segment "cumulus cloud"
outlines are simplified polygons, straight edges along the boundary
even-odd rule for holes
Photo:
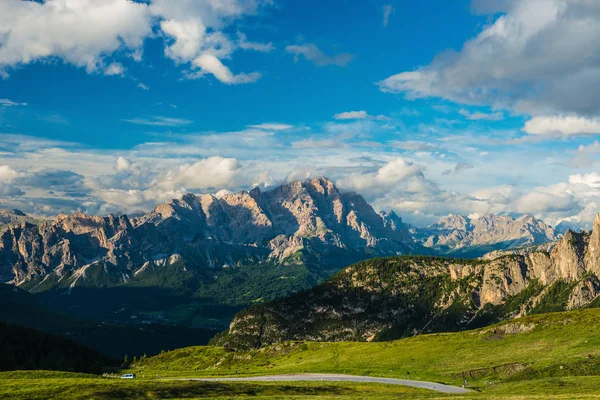
[[[176,188],[181,186],[191,190],[218,189],[230,186],[241,169],[241,165],[237,159],[214,156],[196,162],[192,164],[184,164],[177,169],[169,172],[159,186],[165,188]]]
[[[89,72],[96,71],[104,62],[104,57],[122,49],[133,51],[141,48],[144,40],[151,32],[151,17],[147,4],[125,0],[108,0],[104,1],[84,0],[48,0],[41,2],[14,0],[4,0],[2,4],[2,13],[0,13],[0,35],[3,39],[0,43],[0,70],[54,57],[59,58],[78,67],[85,67]]]
[[[522,131],[532,135],[555,135],[560,134],[567,135],[590,134],[600,134],[600,119],[596,118],[588,118],[572,116],[563,117],[557,116],[545,117],[544,115],[539,117],[535,117],[527,121]]]
[[[125,69],[123,65],[119,63],[116,62],[112,62],[104,71],[104,75],[111,76],[123,76],[125,71]]]
[[[228,67],[223,64],[222,59],[229,58],[238,45],[245,50],[269,51],[268,45],[261,44],[247,41],[244,35],[236,44],[221,30],[235,20],[247,15],[255,14],[260,7],[270,2],[257,0],[253,1],[241,0],[208,1],[183,0],[176,2],[169,0],[153,0],[150,6],[151,11],[162,19],[160,23],[161,30],[170,41],[165,51],[165,55],[180,63],[192,62],[192,66],[199,69],[199,72],[187,74],[188,78],[197,78],[210,74],[214,76],[220,81],[227,84],[249,83],[257,81],[262,75],[257,72],[233,74]]]
[[[380,168],[377,171],[359,174],[353,174],[337,181],[338,185],[343,188],[360,192],[368,190],[369,191],[380,192],[389,190],[401,183],[409,180],[413,178],[420,180],[424,179],[422,168],[419,166],[402,158],[396,158]]]
[[[535,214],[557,212],[572,212],[578,208],[578,204],[573,195],[567,193],[561,194],[550,193],[536,190],[526,194],[516,199],[513,206],[515,211],[519,213]]]
[[[232,22],[245,16],[255,14],[262,5],[271,3],[267,0],[234,0],[212,1],[182,0],[175,2],[168,0],[151,0],[144,2],[129,0],[49,0],[37,1],[3,0],[0,18],[0,74],[6,78],[11,68],[39,61],[58,59],[78,67],[84,67],[88,71],[120,76],[125,72],[123,65],[109,60],[114,54],[126,52],[135,62],[141,61],[144,40],[153,35],[153,30],[163,37],[165,42],[165,55],[178,63],[191,63],[192,68],[201,68],[201,73],[190,73],[188,77],[198,77],[206,73],[212,74],[227,84],[254,82],[260,77],[257,73],[232,75],[221,60],[230,57],[237,48],[266,52],[273,50],[273,45],[248,41],[242,32],[234,42],[224,31]]]
[[[20,173],[19,173],[8,165],[0,165],[0,182],[5,183],[10,183],[14,182],[15,179],[20,176]]]
[[[344,66],[351,62],[354,57],[352,54],[346,53],[335,54],[331,56],[324,53],[313,43],[307,43],[300,45],[290,45],[285,48],[286,52],[293,54],[296,61],[302,56],[307,60],[320,67],[329,65]]]
[[[578,174],[569,176],[569,183],[574,184],[580,184],[587,185],[593,188],[600,188],[600,174],[593,172],[594,173],[582,174]]]
[[[378,82],[382,91],[396,93],[404,93],[408,99],[436,97],[466,104],[489,106],[535,116],[572,114],[582,117],[592,117],[600,114],[600,60],[596,55],[600,49],[600,26],[597,22],[600,17],[600,3],[586,0],[534,0],[528,1],[508,0],[502,2],[501,15],[484,27],[477,36],[465,42],[461,50],[457,52],[449,50],[435,57],[431,63],[410,71],[404,71]]]
[[[192,74],[188,77],[192,78],[204,76],[206,74],[210,74],[223,83],[228,84],[237,84],[252,83],[261,78],[261,74],[257,72],[233,74],[228,67],[226,67],[214,54],[204,53],[194,60],[192,64],[200,69],[200,73]]]
[[[115,170],[117,173],[122,172],[128,172],[132,170],[133,165],[132,161],[128,159],[121,156],[119,156],[116,161],[115,166]]]

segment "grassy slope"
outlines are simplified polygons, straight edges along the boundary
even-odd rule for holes
[[[22,400],[103,399],[247,399],[314,399],[318,400],[377,399],[483,399],[490,400],[511,399],[515,400],[550,399],[600,399],[600,377],[571,377],[555,379],[542,379],[496,385],[481,392],[475,392],[465,395],[446,395],[430,391],[391,385],[323,382],[290,382],[286,383],[238,382],[200,382],[147,379],[125,380],[70,373],[56,373],[44,371],[17,371],[9,373],[0,373],[0,399]]]
[[[335,372],[405,378],[410,371],[410,379],[436,381],[459,385],[465,377],[473,387],[491,392],[508,384],[519,386],[530,380],[574,376],[593,376],[600,374],[600,309],[585,310],[532,316],[478,330],[456,333],[424,335],[391,342],[365,343],[292,343],[277,345],[254,351],[230,352],[220,347],[194,347],[169,352],[138,362],[133,369],[140,374],[168,376],[205,376],[247,374],[267,374],[301,372]]]
[[[229,383],[211,382],[167,381],[144,379],[130,380],[112,379],[80,374],[55,373],[46,371],[17,371],[9,373],[0,373],[0,399],[54,400],[71,399],[187,399],[194,398],[227,399],[249,398],[256,399],[315,399],[323,400],[330,399],[364,399],[431,398],[432,394],[428,391],[396,386],[334,383],[255,383],[233,382]]]

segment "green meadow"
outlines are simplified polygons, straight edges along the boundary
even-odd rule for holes
[[[333,343],[301,342],[285,343],[251,351],[237,352],[214,346],[190,347],[139,360],[117,373],[135,372],[138,379],[126,380],[89,375],[58,372],[26,371],[0,373],[0,398],[15,399],[58,399],[66,398],[119,399],[262,398],[335,399],[356,398],[421,398],[426,399],[449,398],[516,399],[580,399],[600,398],[600,309],[536,315],[472,331],[417,336],[396,341],[364,343],[350,342]],[[320,382],[206,382],[179,380],[184,378],[265,375],[289,373],[339,373],[391,377],[444,383],[459,386],[465,381],[473,392],[467,395],[445,395],[430,391],[397,386],[376,384]]]

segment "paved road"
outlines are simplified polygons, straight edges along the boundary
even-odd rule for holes
[[[470,391],[459,387],[430,382],[388,378],[384,378],[365,376],[360,376],[337,374],[290,374],[288,375],[256,376],[252,377],[216,378],[181,378],[181,380],[206,381],[264,381],[268,382],[283,381],[322,381],[378,383],[409,386],[412,387],[432,390],[444,393],[470,393]]]

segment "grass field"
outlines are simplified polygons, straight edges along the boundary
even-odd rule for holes
[[[600,377],[580,377],[550,378],[528,381],[498,384],[481,392],[474,392],[468,395],[445,395],[430,391],[398,386],[374,384],[311,382],[286,383],[204,382],[174,381],[151,379],[125,380],[69,373],[55,373],[43,371],[17,371],[9,373],[0,373],[0,399],[28,400],[99,399],[283,399],[312,399],[319,400],[338,399],[342,400],[351,399],[479,399],[491,400],[508,399],[516,400],[521,399],[600,399]]]
[[[391,342],[365,343],[286,343],[248,352],[234,352],[218,347],[193,347],[173,351],[139,361],[128,370],[137,373],[137,380],[104,379],[87,375],[67,375],[59,373],[21,372],[0,374],[0,398],[64,398],[65,392],[71,398],[200,398],[401,398],[448,398],[520,399],[553,398],[559,399],[586,398],[600,398],[600,308],[533,316],[473,331],[418,336]],[[443,395],[433,392],[395,386],[370,384],[328,383],[244,383],[240,382],[216,383],[163,380],[180,377],[209,377],[298,373],[302,372],[340,373],[392,377],[445,383],[460,386],[465,378],[475,393],[467,395]]]

